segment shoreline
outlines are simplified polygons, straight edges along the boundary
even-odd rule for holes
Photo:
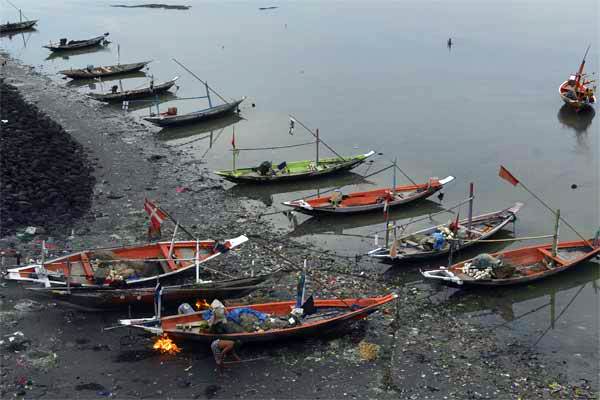
[[[175,356],[162,356],[149,350],[150,342],[141,340],[122,346],[123,333],[99,333],[98,327],[112,325],[119,314],[92,315],[30,299],[30,294],[8,281],[2,304],[3,336],[19,330],[32,342],[18,353],[7,351],[3,363],[2,394],[19,393],[66,397],[96,396],[95,392],[78,393],[77,384],[96,383],[119,397],[193,397],[199,393],[205,397],[214,389],[217,398],[251,398],[303,396],[309,397],[454,398],[558,398],[573,395],[577,384],[560,375],[560,366],[547,363],[544,357],[517,343],[510,345],[500,343],[489,329],[455,315],[456,309],[435,298],[436,292],[426,285],[392,287],[391,283],[372,278],[381,265],[351,264],[307,246],[279,247],[278,232],[268,221],[258,219],[258,211],[244,205],[244,200],[228,195],[220,181],[212,178],[202,165],[178,163],[179,152],[161,144],[154,135],[156,129],[140,123],[125,113],[103,105],[9,58],[1,75],[18,88],[22,96],[59,124],[78,142],[87,149],[96,180],[89,212],[73,225],[74,235],[69,231],[55,238],[60,249],[72,249],[117,246],[145,241],[147,217],[143,210],[144,196],[156,200],[202,239],[225,239],[246,233],[250,241],[224,257],[217,258],[210,266],[237,275],[248,274],[253,260],[257,272],[283,267],[281,256],[299,266],[306,257],[313,268],[307,287],[317,295],[363,296],[395,291],[401,295],[395,304],[376,314],[349,335],[326,341],[320,339],[276,345],[271,348],[251,347],[246,354],[268,357],[270,361],[229,370],[226,377],[237,379],[241,385],[232,387],[214,373],[212,360],[198,348],[184,345],[185,353]],[[295,290],[295,277],[290,274],[270,289],[248,297],[245,302],[257,297],[282,298]],[[57,356],[56,364],[46,370],[22,355],[31,355],[34,349],[48,349]],[[378,344],[379,357],[372,362],[362,359],[356,349],[359,341]],[[134,365],[140,369],[161,371],[161,376],[134,377],[130,373]],[[28,242],[18,244],[26,258],[40,255]],[[25,389],[14,382],[26,372],[33,382],[32,389]],[[181,372],[191,364],[194,377]],[[74,371],[73,362],[82,362],[81,371]],[[137,364],[121,363],[130,355]],[[280,257],[264,249],[271,244]],[[1,238],[2,248],[8,240],[17,242],[16,238]],[[20,311],[27,300],[32,302],[26,311]],[[46,328],[43,334],[39,332],[40,324]],[[176,187],[188,188],[179,194]]]

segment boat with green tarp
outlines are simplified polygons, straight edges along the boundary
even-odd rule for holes
[[[254,183],[275,182],[296,180],[313,178],[327,175],[352,169],[363,163],[370,157],[374,155],[374,150],[367,153],[348,157],[336,157],[319,159],[318,162],[314,160],[308,160],[288,162],[283,162],[279,164],[275,164],[269,161],[263,162],[258,167],[239,168],[228,170],[223,170],[215,171],[216,174],[230,181],[238,183]]]

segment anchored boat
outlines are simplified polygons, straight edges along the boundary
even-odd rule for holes
[[[232,182],[245,183],[261,183],[287,181],[313,178],[349,170],[358,166],[365,162],[368,158],[374,155],[374,150],[367,153],[344,158],[338,157],[319,159],[318,161],[312,160],[285,162],[277,165],[269,162],[263,163],[258,167],[238,168],[231,170],[223,170],[215,171],[216,174]]]
[[[79,286],[70,288],[62,287],[58,288],[54,287],[50,288],[36,287],[27,289],[58,301],[63,301],[75,306],[87,309],[115,309],[130,305],[140,308],[152,308],[155,298],[155,289],[147,287],[138,288],[84,287]],[[195,283],[162,287],[162,300],[164,304],[177,306],[184,302],[193,304],[200,299],[210,302],[215,299],[234,299],[243,297],[262,287],[261,284],[280,272],[276,272],[243,278],[230,279],[219,281],[203,281]]]
[[[167,112],[158,113],[148,117],[143,117],[144,120],[161,127],[166,127],[177,126],[205,121],[210,119],[219,118],[235,112],[240,104],[245,100],[245,97],[231,102],[201,110],[179,115],[176,107],[169,108]]]
[[[367,254],[372,257],[392,261],[403,261],[425,259],[448,254],[450,251],[455,252],[476,244],[481,241],[490,237],[502,229],[508,224],[516,220],[516,215],[524,204],[518,202],[510,208],[465,219],[451,223],[452,226],[444,225],[434,226],[394,239],[390,247],[382,247],[372,250]]]
[[[166,92],[175,85],[175,83],[178,78],[176,77],[168,81],[157,85],[152,83],[147,87],[130,90],[118,91],[118,86],[116,85],[112,86],[112,92],[100,94],[98,93],[90,93],[89,96],[99,101],[108,102],[119,102],[123,101],[143,98],[162,94]]]
[[[484,265],[475,261],[477,257],[472,259],[452,265],[451,267],[421,272],[423,277],[428,280],[454,286],[466,287],[485,286],[503,286],[527,283],[545,278],[572,268],[600,254],[600,240],[597,238],[587,241],[582,240],[558,243],[555,248],[554,243],[525,247],[491,254],[490,262]]]
[[[455,179],[452,175],[442,179],[430,178],[427,183],[394,187],[361,192],[355,192],[345,195],[340,192],[336,192],[332,195],[328,196],[316,197],[283,202],[284,205],[291,207],[298,211],[308,214],[353,214],[381,210],[387,207],[391,207],[408,204],[422,199],[426,199],[442,189],[445,185],[451,182]]]
[[[8,269],[5,279],[10,280],[41,283],[47,286],[120,287],[151,284],[158,279],[166,278],[193,268],[220,255],[246,242],[248,238],[244,235],[219,243],[213,240],[160,242],[143,245],[94,250],[88,250],[59,257],[48,261],[16,268]]]
[[[139,71],[152,61],[145,61],[143,62],[105,66],[96,67],[88,66],[87,68],[79,69],[72,69],[59,71],[59,73],[64,75],[72,79],[86,79],[103,77],[116,75]]]
[[[562,83],[559,88],[559,94],[562,100],[569,106],[579,110],[591,107],[596,104],[596,98],[595,94],[596,86],[590,86],[591,83],[596,82],[593,80],[587,80],[587,74],[584,73],[584,68],[587,56],[590,46],[588,46],[577,73],[570,76],[568,80]]]
[[[132,327],[157,335],[166,334],[173,339],[191,340],[209,343],[216,339],[239,340],[243,342],[267,342],[286,339],[315,336],[320,336],[328,332],[337,330],[351,322],[365,318],[382,306],[397,298],[397,294],[389,294],[382,297],[351,299],[314,300],[314,308],[310,314],[306,314],[290,319],[292,310],[297,307],[297,303],[293,301],[226,307],[226,314],[236,314],[236,310],[243,309],[248,309],[264,318],[265,322],[264,328],[250,332],[228,333],[211,333],[208,328],[208,321],[211,315],[210,310],[183,315],[177,315],[160,318],[126,319],[118,321],[122,325]]]
[[[99,46],[105,43],[107,43],[106,38],[109,34],[108,32],[104,34],[90,39],[82,40],[73,40],[67,41],[67,38],[60,39],[59,44],[53,44],[51,41],[49,45],[41,46],[55,52],[65,51],[84,48],[88,47]]]
[[[19,22],[0,24],[0,33],[16,32],[29,29],[34,27],[38,20],[23,20],[23,15],[22,11],[18,8],[19,14]]]

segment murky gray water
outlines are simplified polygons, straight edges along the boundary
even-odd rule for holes
[[[587,43],[592,42],[586,70],[598,71],[597,2],[585,1],[566,5],[561,1],[477,2],[284,2],[276,10],[258,11],[258,2],[183,2],[194,6],[189,11],[111,8],[108,1],[55,1],[21,0],[19,4],[28,17],[41,19],[36,32],[0,38],[1,45],[15,56],[52,74],[64,68],[116,64],[119,45],[121,63],[153,59],[149,72],[159,82],[180,75],[178,97],[204,96],[204,86],[170,60],[175,56],[227,98],[249,96],[242,106],[242,120],[231,118],[196,127],[160,132],[161,140],[184,151],[184,160],[205,159],[207,169],[230,168],[232,131],[234,124],[238,148],[279,146],[310,141],[311,137],[298,126],[293,137],[288,134],[288,114],[293,114],[312,128],[319,128],[323,139],[341,154],[362,153],[372,149],[384,153],[372,163],[359,168],[352,174],[324,180],[263,188],[231,187],[231,195],[244,196],[268,206],[266,212],[282,210],[281,202],[344,184],[346,192],[392,184],[391,171],[362,180],[361,176],[382,168],[397,156],[400,167],[419,182],[433,176],[455,175],[457,179],[446,191],[442,205],[435,199],[392,213],[401,224],[465,199],[469,182],[476,182],[476,214],[507,207],[517,201],[527,202],[514,229],[517,236],[550,234],[553,224],[551,214],[520,188],[513,187],[496,177],[501,162],[588,237],[599,226],[599,153],[598,124],[593,115],[574,115],[563,108],[556,89],[577,68]],[[568,273],[531,286],[464,296],[448,290],[447,295],[490,324],[506,324],[498,330],[522,338],[543,351],[567,360],[567,372],[574,377],[595,377],[598,357],[598,263],[588,263]],[[350,257],[373,248],[373,233],[383,227],[381,214],[320,220],[299,216],[295,229],[282,214],[271,217],[278,225],[286,227],[291,238],[328,247]],[[40,46],[63,37],[81,39],[95,36],[108,31],[113,43],[105,50],[48,59],[49,52]],[[313,158],[314,146],[278,151],[249,151],[240,153],[238,165],[255,165],[264,160],[280,161]],[[182,112],[206,107],[205,100],[177,101],[168,96],[160,107],[175,106]],[[125,89],[143,85],[148,79],[139,76],[121,80]],[[2,4],[2,19],[19,17],[8,5]],[[561,239],[576,239],[576,235],[563,226]],[[390,275],[418,276],[412,271],[389,271]],[[142,103],[133,107],[140,116],[148,112]],[[113,82],[96,85],[96,89],[108,91]],[[453,37],[454,47],[446,48],[447,37]],[[448,214],[435,217],[440,222],[448,221]],[[91,90],[86,84],[77,90]]]

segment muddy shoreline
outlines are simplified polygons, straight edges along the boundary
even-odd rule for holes
[[[184,154],[161,144],[155,137],[156,129],[145,125],[117,109],[104,106],[10,58],[0,72],[7,83],[16,86],[23,97],[63,127],[87,152],[93,166],[95,183],[89,211],[63,232],[51,233],[60,250],[111,246],[145,242],[147,218],[142,209],[144,197],[154,199],[201,238],[224,239],[246,233],[251,242],[212,263],[210,267],[235,275],[249,274],[253,260],[255,271],[284,267],[283,257],[298,266],[307,257],[312,271],[309,289],[317,296],[364,296],[396,291],[400,300],[356,326],[348,335],[264,347],[254,346],[243,349],[242,358],[267,357],[255,363],[241,364],[219,378],[207,349],[182,342],[183,352],[174,356],[159,355],[151,350],[152,339],[118,329],[103,334],[100,330],[128,313],[83,313],[32,297],[27,291],[11,282],[3,282],[1,302],[2,340],[1,397],[52,398],[362,398],[366,397],[424,399],[451,398],[592,398],[597,382],[568,381],[560,365],[516,341],[498,341],[494,332],[466,318],[460,318],[455,305],[444,302],[430,286],[418,284],[397,285],[383,279],[384,266],[363,260],[352,262],[311,246],[292,246],[281,241],[278,230],[257,216],[265,210],[247,206],[245,199],[231,196],[209,172],[210,165],[185,162]],[[291,273],[268,288],[244,300],[260,298],[283,299],[293,291],[295,277]],[[21,241],[13,236],[1,238],[0,247],[16,246],[26,258],[40,256],[36,239],[47,238],[48,234]],[[375,360],[363,360],[357,349],[360,341],[377,344],[380,350]],[[163,230],[166,239],[170,229]],[[279,255],[267,250],[268,245]]]

